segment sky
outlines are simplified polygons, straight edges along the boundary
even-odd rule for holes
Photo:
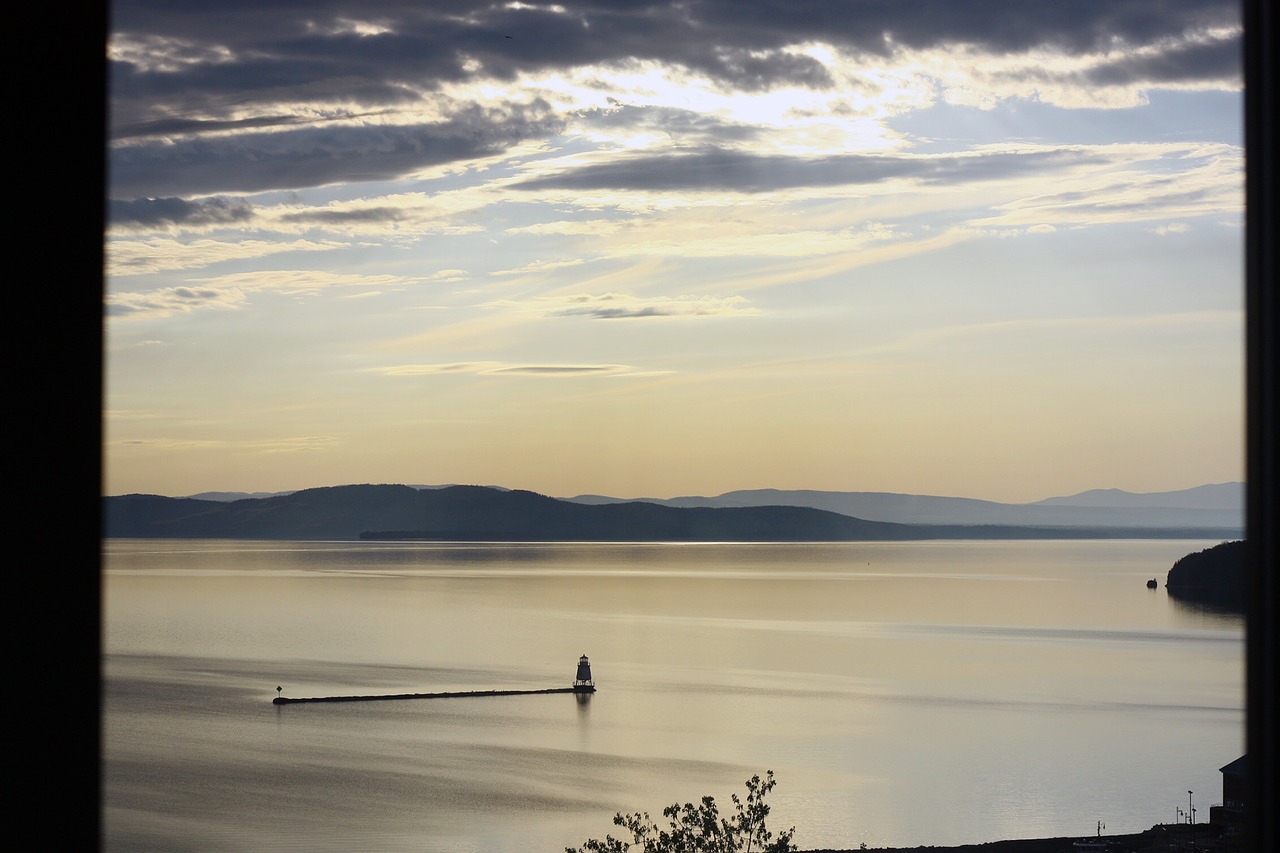
[[[1244,173],[1240,6],[1213,0],[1082,1],[570,0],[555,4],[458,0],[114,1],[110,31],[103,450],[105,494],[281,491],[351,483],[488,484],[563,496],[669,497],[761,488],[904,492],[1023,502],[1103,487],[1148,493],[1244,479]]]

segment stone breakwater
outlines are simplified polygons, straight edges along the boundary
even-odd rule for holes
[[[389,694],[375,695],[358,695],[319,697],[288,697],[278,696],[272,700],[275,705],[302,703],[342,702],[357,702],[391,700],[479,697],[550,694],[587,694],[596,692],[594,687],[568,687],[558,688],[523,690],[495,690]]]

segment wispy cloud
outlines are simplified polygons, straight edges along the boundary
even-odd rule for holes
[[[146,449],[164,452],[180,452],[193,450],[208,451],[250,451],[258,453],[306,453],[326,450],[334,446],[338,440],[335,436],[320,435],[316,436],[298,436],[281,438],[236,440],[199,438],[195,437],[121,438],[107,443],[121,448]]]
[[[543,377],[584,377],[621,374],[629,371],[625,365],[579,365],[565,364],[543,365],[531,364],[529,365],[512,365],[495,368],[485,371],[485,375],[513,375]]]
[[[455,376],[460,375],[491,376],[521,376],[543,378],[587,378],[603,376],[636,375],[654,375],[651,371],[638,372],[626,365],[612,364],[515,364],[499,362],[461,362],[436,364],[408,364],[379,368],[373,372],[393,377]]]
[[[203,239],[188,242],[162,238],[143,240],[125,240],[111,241],[106,245],[107,269],[109,276],[132,275],[206,267],[216,263],[258,259],[291,252],[316,252],[345,248],[347,244],[338,242],[246,240],[226,241]]]
[[[551,316],[581,316],[598,319],[721,317],[757,316],[761,311],[749,305],[748,300],[743,296],[716,297],[688,295],[671,297],[645,297],[616,293],[597,294],[578,294],[560,297],[545,297],[539,300]]]
[[[412,281],[403,277],[387,275],[367,276],[303,270],[281,270],[276,271],[235,274],[206,279],[192,279],[188,285],[160,288],[153,291],[113,293],[106,298],[106,308],[109,315],[154,318],[205,309],[235,309],[246,303],[254,292],[276,292],[294,295],[310,295],[332,288],[385,288],[405,285]]]
[[[1063,149],[941,155],[900,155],[896,156],[840,155],[818,158],[767,156],[724,150],[712,150],[656,156],[641,156],[584,167],[558,176],[548,176],[517,183],[515,187],[587,190],[596,189],[641,189],[654,192],[701,189],[753,193],[797,187],[857,186],[899,179],[928,184],[980,181],[1031,173],[1043,174],[1095,161],[1098,156],[1086,150]]]

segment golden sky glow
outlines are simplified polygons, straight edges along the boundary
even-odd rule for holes
[[[494,484],[558,495],[672,496],[769,487],[955,495],[1018,502],[1098,488],[1158,491],[1243,479],[1243,204],[1238,9],[1209,1],[1147,29],[1125,30],[1147,3],[1083,4],[1075,21],[1010,20],[1029,4],[973,4],[991,23],[905,15],[850,4],[839,16],[807,4],[774,21],[771,6],[645,3],[621,12],[568,4],[327,4],[308,17],[273,9],[207,11],[199,4],[165,19],[116,3],[108,253],[106,493],[285,490],[357,482]]]

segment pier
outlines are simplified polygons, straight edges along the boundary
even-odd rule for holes
[[[482,690],[424,693],[409,693],[370,695],[354,695],[319,697],[306,697],[296,698],[279,695],[284,688],[277,687],[277,697],[272,700],[275,705],[307,703],[359,702],[393,700],[483,697],[528,695],[569,694],[593,694],[596,690],[586,654],[580,657],[573,686],[569,687],[536,689]]]
[[[271,701],[277,705],[301,703],[338,702],[354,702],[394,700],[480,697],[525,695],[595,693],[595,688],[565,687],[563,688],[500,690],[486,690],[425,693],[410,693],[375,695],[357,695],[318,697],[302,697],[298,698],[278,696]]]

